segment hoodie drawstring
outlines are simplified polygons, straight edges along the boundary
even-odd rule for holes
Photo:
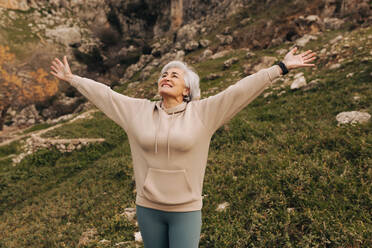
[[[160,117],[160,113],[158,110],[158,121],[157,126],[155,132],[155,154],[157,154],[157,136],[160,125],[161,118]]]
[[[167,140],[168,157],[168,161],[169,161],[170,155],[170,149],[169,134],[170,130],[172,125],[174,113],[172,113],[171,117],[171,121],[170,125],[168,129]]]
[[[169,137],[170,131],[172,127],[174,121],[174,117],[175,113],[183,112],[186,106],[186,104],[185,102],[177,109],[179,110],[175,109],[171,111],[173,112],[162,109],[169,115],[171,114],[171,119],[170,124],[167,131],[167,148],[168,162],[170,158],[170,142]],[[158,115],[158,120],[155,131],[155,148],[154,146],[155,152],[156,155],[158,151],[158,133],[160,128],[161,116],[162,103],[161,102],[156,104],[158,110],[156,114]]]

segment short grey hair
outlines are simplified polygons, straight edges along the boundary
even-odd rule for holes
[[[168,63],[162,68],[159,79],[160,80],[162,76],[168,69],[173,68],[178,68],[184,71],[184,79],[186,87],[189,88],[189,96],[190,100],[195,100],[200,99],[200,90],[199,83],[200,79],[197,73],[195,72],[184,62],[176,60],[173,60]]]

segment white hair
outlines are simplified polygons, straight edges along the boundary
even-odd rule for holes
[[[173,68],[178,68],[183,70],[184,72],[184,79],[186,87],[189,88],[189,96],[190,100],[196,100],[200,98],[199,76],[192,69],[188,67],[186,63],[181,61],[175,60],[172,61],[168,63],[162,68],[161,73],[159,80],[161,79],[161,77],[168,69]]]

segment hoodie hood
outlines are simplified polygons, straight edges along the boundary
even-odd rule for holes
[[[173,114],[184,111],[186,108],[187,103],[183,101],[183,102],[176,106],[171,108],[165,109],[167,108],[163,108],[163,104],[162,101],[157,101],[155,105],[159,110],[161,109],[165,112],[170,115],[171,114]]]
[[[172,127],[174,116],[174,114],[179,113],[185,111],[187,104],[186,102],[182,102],[182,103],[174,107],[166,109],[167,108],[163,108],[163,104],[162,101],[158,101],[155,103],[155,107],[159,112],[162,111],[163,111],[169,115],[171,115],[171,121],[167,134],[167,148],[168,162],[170,158],[170,149],[169,134],[170,130]],[[155,133],[155,145],[154,150],[155,148],[155,155],[157,152],[157,141],[158,133],[160,126],[161,119],[160,117],[160,113],[157,114],[158,118]]]

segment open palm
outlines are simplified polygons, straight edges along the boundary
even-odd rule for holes
[[[56,57],[52,63],[53,65],[50,67],[54,70],[50,72],[52,74],[58,78],[62,80],[68,81],[68,80],[72,75],[69,65],[67,61],[67,57],[65,55],[63,58],[64,63],[63,63],[57,58]]]
[[[297,50],[297,46],[290,51],[290,52],[286,54],[283,60],[283,62],[286,66],[289,69],[287,70],[291,69],[303,67],[313,67],[316,65],[314,64],[307,64],[310,62],[316,59],[315,54],[316,56],[316,53],[311,51],[312,50],[308,50],[300,54],[296,55],[294,54]]]

